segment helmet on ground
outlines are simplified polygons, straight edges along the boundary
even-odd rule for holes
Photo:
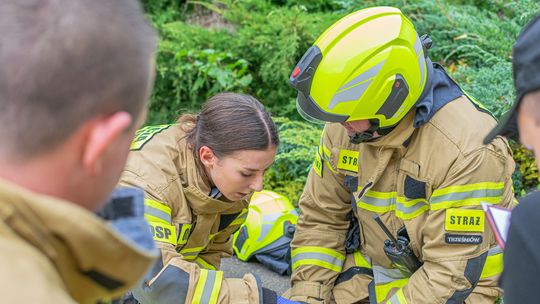
[[[411,109],[429,87],[429,78],[433,65],[426,54],[431,42],[427,36],[419,37],[412,23],[399,9],[391,7],[374,7],[357,11],[339,20],[326,30],[305,53],[291,74],[289,82],[298,92],[297,107],[301,115],[308,120],[328,122],[346,122],[360,120],[368,120],[379,129],[390,128],[396,125]]]
[[[247,261],[254,258],[274,271],[282,274],[286,272],[289,267],[289,254],[290,242],[294,233],[295,226],[298,217],[298,213],[287,197],[268,190],[254,193],[250,201],[248,215],[245,222],[233,236],[233,248],[235,253],[240,260]]]

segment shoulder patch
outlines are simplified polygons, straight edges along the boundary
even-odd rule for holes
[[[337,166],[338,169],[341,169],[353,172],[358,172],[358,161],[359,153],[358,151],[341,149],[339,152],[339,156]]]
[[[130,149],[132,151],[139,150],[155,135],[171,126],[170,124],[166,125],[148,126],[138,130],[137,131],[133,140],[131,144]]]
[[[445,236],[445,242],[448,244],[481,244],[483,240],[483,236],[481,235],[471,234],[473,235],[467,234],[454,234],[446,233]]]
[[[154,240],[160,242],[168,243],[176,246],[177,242],[176,234],[176,230],[174,226],[157,222],[149,222],[150,229]]]
[[[445,230],[450,231],[478,232],[484,232],[484,210],[456,209],[452,208],[446,210]]]

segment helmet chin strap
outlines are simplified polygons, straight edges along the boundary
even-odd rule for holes
[[[374,134],[375,131],[372,131],[368,130],[366,131],[353,134],[355,135],[349,136],[351,145],[352,144],[359,144],[363,142],[367,142],[371,141],[375,139]]]
[[[393,130],[395,126],[384,128],[379,128],[379,124],[378,121],[373,119],[374,120],[369,120],[371,125],[369,129],[365,131],[357,133],[351,136],[349,136],[351,145],[352,144],[359,144],[365,142],[369,142],[377,139],[389,133]],[[375,132],[379,135],[375,137]]]

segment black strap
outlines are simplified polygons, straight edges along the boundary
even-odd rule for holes
[[[351,268],[350,268],[343,272],[339,275],[335,282],[335,285],[345,282],[351,279],[356,275],[362,274],[363,275],[367,275],[373,277],[373,273],[372,269],[361,267],[356,266]]]

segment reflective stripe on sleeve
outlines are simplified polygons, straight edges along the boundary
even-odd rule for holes
[[[503,270],[503,254],[502,250],[498,245],[488,251],[488,256],[485,263],[480,277],[481,279],[501,274]]]
[[[362,267],[366,268],[371,269],[371,265],[369,257],[364,257],[358,250],[353,253],[353,254],[355,265],[355,266]]]
[[[376,297],[377,303],[381,303],[392,289],[399,288],[400,291],[408,282],[409,278],[405,278],[403,279],[395,280],[391,282],[384,284],[376,285],[375,288]],[[407,303],[405,302],[386,302],[389,303]],[[400,299],[396,297],[396,301]],[[404,295],[403,298],[404,300]]]
[[[313,265],[321,267],[337,272],[341,272],[344,262],[345,256],[337,251],[322,247],[308,246],[304,247],[298,248],[292,250],[292,268],[293,270],[302,265]]]
[[[223,272],[219,271],[214,271],[210,270],[200,269],[200,275],[197,283],[192,301],[192,304],[206,303],[211,304],[217,303],[217,301],[221,286],[223,277]]]
[[[195,260],[198,255],[206,246],[199,246],[201,247],[183,248],[179,253],[183,255],[184,259],[189,260]]]
[[[492,204],[498,204],[504,191],[504,182],[483,182],[485,183],[480,183],[448,187],[434,190],[430,200],[430,210],[438,210],[452,207],[471,206],[480,205],[481,201]]]
[[[155,222],[160,222],[164,224],[171,224],[171,208],[164,204],[154,200],[149,199],[145,199],[144,203],[145,205],[145,217],[148,221]]]
[[[400,289],[407,284],[409,278],[404,275],[399,269],[391,268],[386,268],[377,265],[373,265],[372,268],[374,276],[375,289],[377,304],[385,300],[389,292],[393,289],[398,288]],[[392,302],[385,302],[388,303],[394,303]]]
[[[384,284],[392,282],[398,280],[406,278],[406,277],[399,269],[393,268],[385,268],[381,266],[374,265],[372,267],[374,275],[374,278],[375,284]]]
[[[410,219],[420,215],[430,208],[425,199],[420,199],[408,200],[404,197],[398,196],[396,192],[383,192],[368,190],[357,202],[357,207],[366,210],[379,213],[394,211],[397,217],[403,219]]]
[[[387,304],[406,304],[407,302],[404,295],[403,290],[403,288],[400,288],[387,302]]]
[[[198,256],[197,256],[194,261],[197,264],[201,267],[205,269],[212,270],[217,270],[216,267],[215,267],[207,262],[202,258]]]

